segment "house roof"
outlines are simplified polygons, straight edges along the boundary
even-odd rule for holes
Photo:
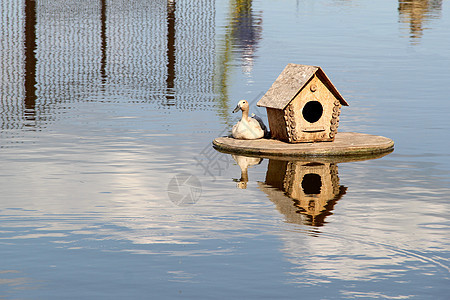
[[[348,104],[342,96],[337,90],[320,67],[294,64],[289,63],[281,73],[263,97],[258,101],[257,106],[279,109],[284,109],[293,99],[298,93],[309,81],[315,73],[322,80],[327,87],[340,102],[343,106],[348,106]]]

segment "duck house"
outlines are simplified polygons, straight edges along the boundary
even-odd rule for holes
[[[348,106],[348,104],[331,82],[320,67],[295,64],[290,63],[284,69],[270,88],[262,98],[258,101],[257,106],[266,108],[272,138],[291,143],[333,141],[337,131],[341,106]]]

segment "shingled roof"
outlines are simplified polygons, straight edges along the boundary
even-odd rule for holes
[[[331,82],[320,67],[289,63],[278,77],[271,87],[262,98],[258,101],[257,106],[279,109],[284,109],[294,98],[297,94],[309,81],[315,73],[320,78],[327,87],[340,102],[343,106],[348,106],[348,104]]]

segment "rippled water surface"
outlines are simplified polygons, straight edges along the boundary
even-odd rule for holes
[[[360,0],[253,1],[249,0],[93,1],[1,0],[0,14],[0,299],[360,299],[447,299],[450,292],[450,144],[449,140],[450,86],[450,2],[439,0],[378,1]],[[231,113],[239,99],[248,99],[252,111],[266,119],[265,111],[255,104],[289,62],[321,66],[350,105],[342,110],[339,130],[384,135],[396,141],[394,153],[363,160],[277,160],[234,156],[213,150],[211,140],[228,132],[239,117]]]

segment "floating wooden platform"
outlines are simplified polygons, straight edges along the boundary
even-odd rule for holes
[[[271,139],[245,140],[241,140],[230,137],[222,137],[216,138],[213,142],[214,147],[218,150],[225,152],[246,155],[255,155],[269,157],[288,157],[292,158],[307,157],[318,157],[365,156],[371,156],[379,154],[386,154],[393,151],[394,141],[386,137],[352,132],[338,132],[333,142],[301,143],[293,144]]]

